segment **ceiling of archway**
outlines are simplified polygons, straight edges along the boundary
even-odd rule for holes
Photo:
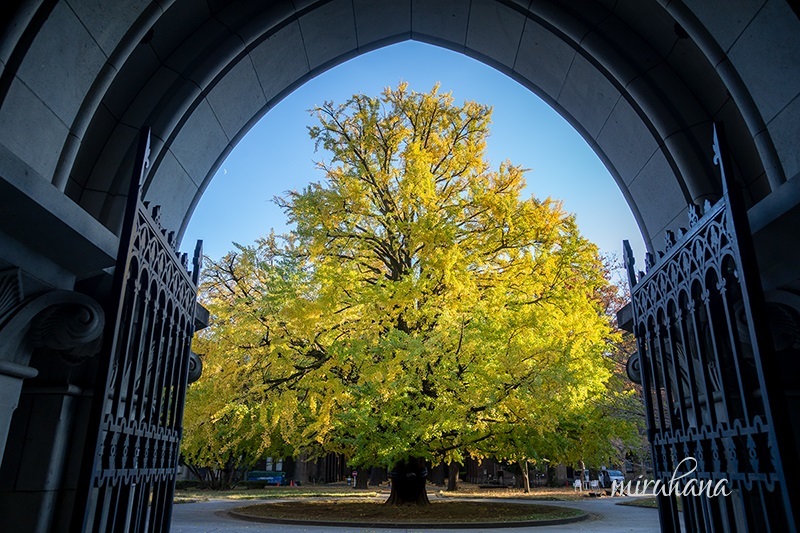
[[[38,35],[64,34],[63,27],[75,29],[68,42],[37,39],[16,73],[70,130],[61,149],[37,158],[32,169],[47,177],[108,228],[117,229],[138,130],[147,124],[153,128],[152,166],[145,184],[146,197],[164,205],[162,221],[181,232],[203,190],[230,149],[271,106],[306,80],[360,53],[411,38],[465,53],[514,78],[548,102],[578,130],[606,164],[627,199],[648,244],[682,221],[686,204],[719,194],[710,156],[711,120],[726,121],[740,179],[754,202],[785,181],[785,169],[777,163],[780,153],[767,134],[754,140],[768,113],[778,113],[765,103],[755,102],[742,87],[746,80],[729,73],[713,54],[736,51],[735,43],[721,41],[747,32],[741,21],[757,20],[758,9],[715,19],[699,4],[690,9],[674,1],[666,9],[654,0],[515,1],[511,0],[335,0],[274,2],[175,0],[165,8],[142,2],[121,3],[92,11],[81,2],[57,2]],[[61,87],[51,79],[47,90],[34,63],[55,46],[84,58]]]

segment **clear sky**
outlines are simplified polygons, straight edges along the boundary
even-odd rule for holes
[[[443,92],[452,92],[456,103],[471,99],[494,107],[487,155],[494,169],[505,159],[529,169],[526,194],[563,200],[565,210],[575,213],[582,233],[600,247],[601,251],[621,255],[621,241],[629,238],[637,258],[643,257],[644,245],[632,215],[613,179],[599,159],[582,138],[562,117],[530,91],[505,75],[462,54],[418,42],[405,42],[359,56],[314,78],[289,95],[266,114],[233,150],[216,174],[196,208],[183,239],[182,249],[192,251],[196,239],[203,239],[205,255],[217,260],[232,248],[231,241],[246,245],[273,229],[279,233],[287,231],[284,213],[271,201],[274,197],[324,177],[313,162],[329,158],[324,152],[315,152],[306,128],[316,122],[307,110],[327,100],[341,103],[355,93],[378,95],[383,88],[407,81],[411,90],[426,92],[438,81]]]

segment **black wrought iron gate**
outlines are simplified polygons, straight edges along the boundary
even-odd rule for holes
[[[97,391],[94,402],[86,454],[72,530],[101,532],[122,531],[169,531],[178,455],[194,316],[201,249],[199,241],[194,258],[192,275],[188,274],[186,254],[180,257],[175,253],[172,235],[166,235],[159,225],[158,206],[152,209],[140,200],[140,183],[148,163],[149,135],[146,131],[140,143],[124,221],[112,295],[116,319],[107,331],[98,374]]]
[[[797,531],[796,507],[800,505],[796,480],[792,483],[790,475],[796,456],[789,427],[780,427],[786,415],[765,318],[763,298],[744,208],[732,186],[724,152],[724,143],[714,130],[715,163],[721,167],[724,197],[714,205],[706,204],[703,214],[695,205],[690,208],[690,229],[681,235],[668,234],[666,252],[655,262],[648,256],[647,273],[635,273],[630,249],[626,241],[626,265],[631,286],[638,361],[629,361],[629,375],[642,383],[655,478],[667,484],[672,478],[686,475],[673,491],[663,490],[658,497],[662,531],[680,531],[676,492],[691,479],[693,488],[701,486],[699,482],[733,490],[729,496],[692,495],[682,495],[684,527],[687,532],[724,531]]]

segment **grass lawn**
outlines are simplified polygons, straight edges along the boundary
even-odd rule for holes
[[[329,486],[267,487],[259,489],[236,489],[220,491],[216,491],[197,489],[180,489],[175,491],[175,503],[181,503],[214,499],[245,500],[262,499],[297,498],[355,498],[374,497],[379,495],[379,491],[373,490],[356,490],[350,487],[333,485]]]
[[[512,488],[500,488],[484,489],[472,484],[461,483],[458,490],[453,492],[443,490],[435,491],[438,495],[445,498],[452,497],[473,497],[507,499],[525,499],[545,501],[571,501],[584,500],[587,492],[574,491],[572,487],[532,487],[530,493],[524,493],[522,489]],[[429,494],[433,487],[429,486]]]
[[[272,486],[258,489],[243,488],[221,491],[215,491],[196,489],[178,489],[175,493],[175,503],[181,503],[214,499],[246,500],[257,499],[298,498],[358,498],[384,496],[388,498],[389,490],[387,486],[373,487],[366,490],[359,490],[343,485],[328,484],[330,485],[306,485],[295,487],[276,487]],[[545,501],[568,501],[583,500],[586,493],[576,492],[571,488],[558,488],[542,487],[532,488],[530,493],[526,494],[520,489],[506,488],[481,489],[476,485],[461,483],[458,491],[450,492],[429,484],[428,491],[430,496],[437,496],[444,499],[467,497],[471,498],[514,499],[525,499]]]

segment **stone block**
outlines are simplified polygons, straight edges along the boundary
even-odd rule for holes
[[[372,44],[386,40],[400,40],[400,36],[411,36],[411,1],[396,2],[376,2],[372,0],[354,0],[355,20],[359,48],[368,47]]]
[[[182,123],[186,121],[191,112],[190,108],[204,98],[201,89],[192,81],[179,77],[174,82],[165,92],[155,105],[155,109],[150,109],[148,113],[136,121],[130,122],[124,119],[124,122],[139,125],[150,125],[154,134],[163,139],[169,139],[175,129],[180,128]],[[153,150],[154,156],[158,153]]]
[[[598,136],[596,140],[600,148],[610,160],[624,182],[630,184],[657,150],[658,144],[640,117],[630,104],[624,99],[620,98]]]
[[[513,68],[516,60],[517,53],[526,19],[524,15],[494,0],[472,0],[466,43],[466,47],[509,68]]]
[[[685,183],[689,197],[696,202],[700,202],[704,199],[716,195],[719,188],[719,180],[718,173],[712,165],[711,155],[712,137],[712,122],[708,120],[695,126],[676,133],[663,140],[667,150],[672,156],[680,174]]]
[[[358,45],[356,38],[355,20],[351,0],[334,0],[320,6],[300,17],[303,40],[310,68],[314,69],[327,64],[337,58],[355,51]]]
[[[159,31],[154,32],[149,43],[161,61],[165,61],[189,36],[193,31],[204,23],[210,16],[210,12],[206,0],[183,0],[179,2],[171,2],[159,20]],[[160,28],[169,29],[165,31]]]
[[[696,98],[694,94],[677,75],[668,63],[661,63],[633,80],[626,88],[639,107],[643,109],[662,138],[667,137],[692,125],[709,119],[709,115]]]
[[[101,191],[106,190],[112,191],[120,173],[127,174],[126,170],[131,168],[139,136],[139,130],[123,123],[116,123],[102,145],[98,146],[98,157],[92,161],[81,162],[81,165],[91,166],[91,168],[76,168],[74,172],[88,175],[87,188]],[[85,142],[93,142],[90,138]],[[77,180],[77,175],[72,178]]]
[[[549,30],[529,19],[525,25],[514,69],[519,75],[528,80],[553,99],[557,98],[566,78],[571,63],[576,53],[573,48]]]
[[[292,22],[261,42],[249,53],[266,98],[270,103],[292,85],[309,72],[310,68],[308,64],[299,24],[296,22]]]
[[[609,7],[628,26],[634,30],[635,34],[646,40],[648,44],[654,48],[660,57],[666,57],[671,51],[678,40],[678,36],[675,31],[673,18],[665,9],[655,9],[652,4],[638,0],[617,0],[607,2],[614,5]]]
[[[800,173],[800,97],[798,97],[781,111],[767,126],[768,132],[771,137],[783,168],[784,176],[790,178]]]
[[[98,158],[101,154],[118,124],[117,118],[113,116],[105,106],[101,104],[95,110],[89,127],[86,131],[84,137],[79,140],[79,149],[78,156],[74,159],[69,169],[60,168],[70,172],[68,179],[85,187],[89,182]]]
[[[216,19],[211,19],[204,22],[168,57],[164,64],[168,67],[180,73],[182,77],[192,80],[201,88],[205,88],[219,73],[221,69],[237,56],[243,53],[245,46],[240,37]]]
[[[611,16],[605,19],[582,39],[580,44],[591,56],[611,73],[620,85],[625,86],[643,71],[648,70],[664,60],[648,43],[632,32],[629,27],[617,17]]]
[[[245,45],[249,46],[260,39],[264,34],[273,30],[294,15],[295,9],[291,0],[275,0],[266,5],[262,2],[237,2],[231,3],[224,1],[219,2],[220,8],[214,11],[214,17],[239,36]],[[212,10],[216,7],[212,5]]]
[[[48,181],[52,179],[60,153],[68,133],[67,127],[31,90],[18,80],[14,80],[0,109],[0,142],[42,178]],[[0,160],[1,170],[4,174],[7,170],[6,165]],[[32,175],[31,179],[38,178]]]
[[[714,121],[723,124],[727,135],[731,158],[737,174],[744,183],[748,183],[765,171],[777,181],[783,172],[775,156],[774,147],[770,145],[758,146],[759,135],[752,137],[737,104],[733,99],[729,99],[720,109],[713,118]],[[706,132],[702,133],[706,150],[710,150],[713,143],[709,126]]]
[[[728,52],[728,56],[753,98],[762,116],[765,123],[769,123],[780,111],[800,94],[800,19],[795,15],[787,2],[783,0],[772,0],[765,5]]]
[[[604,6],[593,0],[572,0],[568,2],[561,2],[557,1],[545,2],[536,1],[531,3],[531,11],[558,30],[563,33],[567,41],[572,41],[576,46],[600,23],[608,18],[610,11]]]
[[[412,0],[412,37],[417,38],[421,35],[421,40],[445,43],[451,46],[462,47],[466,44],[467,29],[470,3],[459,0],[442,0],[434,2],[427,0]]]
[[[124,110],[122,117],[122,122],[138,126],[146,123],[150,123],[150,117],[153,110],[157,108],[159,103],[170,90],[173,85],[179,82],[179,77],[177,73],[165,67],[161,67],[154,73],[143,87],[137,92],[134,100],[127,104],[127,109],[117,104],[111,111],[115,113]]]
[[[228,146],[229,140],[207,101],[203,100],[194,110],[181,128],[176,138],[169,149],[198,187],[203,181],[219,155]]]
[[[666,59],[670,66],[684,82],[690,86],[693,94],[703,108],[712,116],[721,108],[730,96],[726,88],[706,56],[696,44],[689,39],[679,39]]]
[[[172,153],[167,151],[164,156],[145,192],[144,199],[152,201],[162,206],[161,215],[161,226],[170,231],[178,231],[183,221],[183,217],[189,208],[191,202],[198,190],[197,184],[192,180]]]
[[[685,0],[685,3],[707,29],[723,50],[727,51],[765,3],[765,0]]]
[[[659,150],[647,163],[633,182],[629,184],[628,190],[636,205],[648,207],[640,212],[647,234],[653,236],[663,235],[664,229],[674,229],[679,226],[686,226],[688,219],[679,217],[684,213],[689,202],[680,186],[670,165],[663,151]],[[655,248],[661,250],[664,246],[663,241],[654,236],[653,242]]]
[[[47,106],[64,124],[71,126],[86,95],[105,62],[106,57],[69,7],[62,3],[58,3],[45,23],[27,53],[18,71],[18,76]]]
[[[80,206],[83,209],[94,218],[98,220],[101,219],[103,210],[105,203],[109,196],[106,192],[88,189],[82,189],[78,198],[77,202]]]
[[[104,201],[100,215],[98,219],[102,224],[116,234],[120,233],[126,206],[127,206],[127,197],[124,195],[119,195],[109,194]]]
[[[207,100],[224,131],[228,139],[232,139],[238,135],[241,130],[254,116],[258,115],[267,102],[262,88],[257,76],[250,56],[246,55],[217,83],[207,96]]]
[[[769,195],[771,191],[771,187],[766,173],[762,173],[761,175],[755,177],[749,182],[745,184],[745,199],[746,207],[751,207],[756,202],[751,199],[762,199]]]
[[[148,0],[129,0],[122,2],[110,0],[91,1],[87,0],[66,0],[107,57],[110,56],[131,26],[150,3]]]
[[[593,65],[580,55],[576,55],[572,63],[557,100],[583,127],[591,137],[596,137],[602,128],[615,105],[620,98],[620,94],[616,87]]]

